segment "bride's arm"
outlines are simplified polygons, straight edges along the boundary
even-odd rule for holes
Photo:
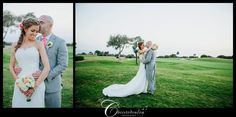
[[[17,76],[14,70],[14,68],[16,64],[15,51],[16,42],[15,44],[14,42],[11,47],[11,52],[10,61],[9,68],[13,78],[15,81],[17,78]]]
[[[50,70],[50,67],[48,57],[46,53],[46,51],[43,44],[42,43],[41,41],[38,45],[39,53],[44,67],[41,74],[40,75],[38,79],[37,78],[35,85],[36,83],[36,87],[40,85],[41,81],[42,83],[46,77],[47,77]]]

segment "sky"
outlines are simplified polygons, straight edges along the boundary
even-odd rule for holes
[[[126,35],[129,37],[141,36],[145,42],[149,40],[159,45],[159,49],[157,51],[157,55],[169,55],[177,52],[178,50],[181,56],[190,56],[194,54],[198,56],[205,54],[213,56],[224,55],[229,56],[233,55],[233,3],[77,3],[76,6],[76,53],[87,52],[94,52],[95,50],[108,51],[111,53],[117,53],[117,51],[111,47],[106,47],[110,35],[115,35],[119,34]],[[131,46],[123,50],[122,54],[133,54]]]
[[[42,15],[48,15],[52,17],[54,21],[54,24],[52,32],[56,35],[62,38],[68,43],[72,43],[73,41],[73,3],[4,3],[3,6],[3,10],[7,10],[11,11],[14,15],[19,15],[26,14],[30,12],[34,12],[34,14],[36,17],[40,17]],[[13,42],[17,41],[20,34],[20,30],[18,28],[15,33],[8,33],[4,41],[9,42]]]

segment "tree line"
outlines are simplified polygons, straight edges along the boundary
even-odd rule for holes
[[[234,57],[232,56],[218,55],[217,57],[213,57],[209,55],[205,54],[203,54],[199,56],[198,56],[195,54],[194,54],[190,56],[178,56],[179,52],[178,52],[175,54],[165,55],[161,56],[157,56],[157,58],[218,58],[231,59]],[[89,52],[87,53],[83,52],[77,55],[77,56],[82,55],[88,55],[103,56],[113,56],[117,58],[118,56],[118,54],[110,54],[109,51],[101,51],[97,50],[93,52]],[[120,57],[131,58],[136,58],[135,54],[127,54],[129,55],[120,54]]]

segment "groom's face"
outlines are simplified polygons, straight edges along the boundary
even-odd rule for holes
[[[152,42],[150,41],[149,40],[146,44],[146,45],[149,49],[152,45]]]
[[[39,18],[40,24],[41,28],[40,26],[40,32],[44,34],[45,33],[49,31],[50,31],[50,30],[52,26],[52,24],[46,19],[41,18],[40,20]]]

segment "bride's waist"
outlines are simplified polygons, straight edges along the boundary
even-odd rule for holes
[[[37,67],[31,68],[27,68],[21,67],[22,70],[21,71],[18,75],[18,77],[22,77],[27,75],[31,75],[35,72],[39,70],[39,68]]]

